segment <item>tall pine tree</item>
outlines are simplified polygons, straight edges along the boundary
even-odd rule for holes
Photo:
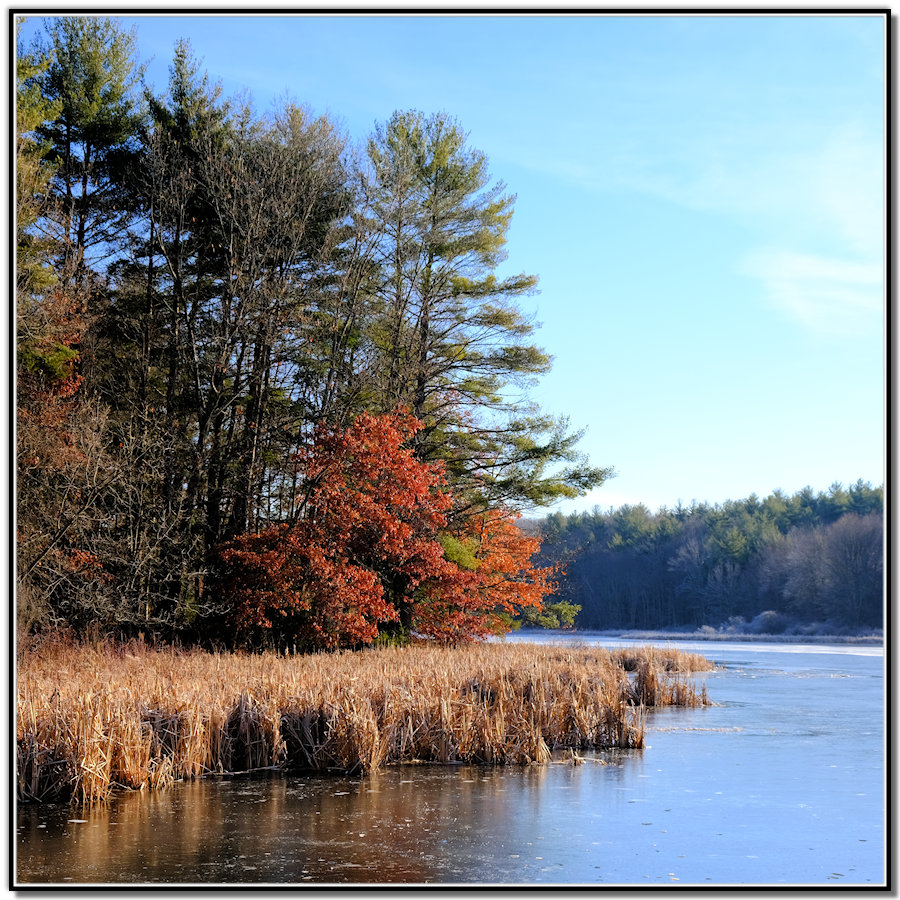
[[[378,402],[384,412],[398,405],[408,408],[425,424],[416,441],[423,459],[444,458],[457,490],[473,509],[491,506],[527,507],[578,494],[601,483],[609,471],[588,466],[574,448],[581,435],[568,433],[566,424],[540,412],[521,398],[533,378],[549,369],[551,359],[530,341],[534,327],[517,305],[517,300],[535,290],[537,278],[523,274],[498,278],[515,199],[500,181],[492,184],[485,155],[467,145],[467,136],[452,118],[412,111],[395,113],[387,123],[377,128],[368,145],[372,179],[371,202],[363,213],[377,240],[375,255],[381,278],[372,286],[377,318],[372,335],[379,357]]]
[[[50,20],[43,51],[52,61],[39,79],[44,97],[58,106],[58,114],[38,128],[40,136],[50,144],[49,159],[57,166],[51,184],[55,205],[47,223],[60,250],[60,270],[79,283],[120,249],[120,243],[131,214],[122,197],[123,184],[136,147],[138,124],[137,90],[140,78],[133,33],[124,32],[114,19],[64,16]]]

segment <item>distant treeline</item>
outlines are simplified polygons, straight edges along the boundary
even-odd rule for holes
[[[564,563],[566,572],[559,580],[558,599],[582,606],[575,623],[579,628],[648,628],[711,627],[738,632],[838,632],[883,627],[883,490],[860,480],[847,489],[836,483],[826,492],[815,493],[808,487],[790,496],[778,490],[762,500],[756,496],[715,505],[697,504],[652,512],[642,504],[601,512],[551,515],[541,522],[543,563]]]

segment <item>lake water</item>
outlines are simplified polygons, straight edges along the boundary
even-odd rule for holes
[[[124,794],[95,810],[59,806],[19,805],[15,862],[18,884],[304,884],[677,885],[785,885],[872,886],[886,883],[885,834],[884,654],[880,646],[672,642],[724,664],[725,669],[700,676],[717,707],[649,712],[646,749],[588,754],[577,767],[562,757],[547,765],[522,768],[403,766],[366,777],[285,776],[201,780],[156,792]],[[577,638],[615,646],[624,641],[581,635]]]

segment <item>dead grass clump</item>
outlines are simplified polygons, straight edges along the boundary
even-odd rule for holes
[[[151,649],[138,644],[115,647],[47,644],[20,657],[17,679],[17,794],[23,800],[100,801],[116,788],[138,789],[162,787],[174,780],[276,767],[301,770],[371,771],[382,766],[413,762],[523,764],[548,762],[553,749],[641,748],[644,744],[643,711],[647,706],[706,704],[705,689],[698,690],[687,675],[713,667],[703,657],[655,647],[610,651],[603,648],[531,644],[480,644],[452,649],[427,644],[295,657]]]
[[[230,769],[242,771],[250,771],[279,765],[285,756],[285,746],[281,732],[281,714],[277,706],[276,698],[270,696],[260,700],[250,691],[244,689],[225,720],[224,727],[226,738],[223,743],[227,758],[220,761]]]

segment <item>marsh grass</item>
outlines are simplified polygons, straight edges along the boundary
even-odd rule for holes
[[[427,644],[305,656],[229,654],[149,648],[143,645],[80,645],[63,642],[20,655],[17,676],[17,792],[20,800],[73,800],[89,803],[105,799],[114,789],[156,789],[176,780],[273,768],[364,773],[386,765],[414,762],[520,764],[548,762],[554,749],[642,748],[644,741],[643,712],[647,706],[707,704],[705,687],[698,689],[687,675],[714,667],[701,656],[655,647],[616,649],[516,643],[479,644],[452,649]]]

